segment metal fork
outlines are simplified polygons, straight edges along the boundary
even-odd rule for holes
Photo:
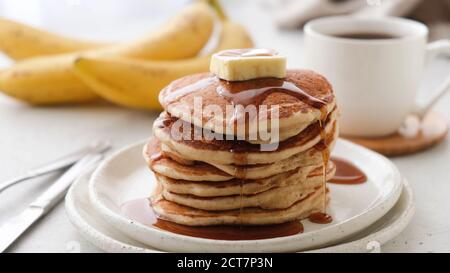
[[[111,145],[109,141],[98,141],[86,147],[65,156],[61,158],[46,164],[42,166],[28,171],[18,176],[1,183],[0,184],[0,194],[6,189],[13,185],[26,180],[33,178],[55,171],[71,166],[85,156],[90,153],[100,153],[106,151]]]

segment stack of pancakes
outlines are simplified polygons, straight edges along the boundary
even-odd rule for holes
[[[223,109],[237,101],[218,92],[222,88],[228,88],[235,82],[226,82],[209,73],[187,76],[176,81],[160,92],[160,101],[165,110],[154,123],[153,129],[154,135],[144,149],[144,155],[159,184],[151,199],[153,208],[160,218],[180,224],[194,226],[222,225],[259,225],[276,224],[305,218],[316,212],[324,212],[328,199],[328,191],[323,183],[334,175],[335,167],[327,158],[330,150],[338,135],[336,106],[332,88],[325,78],[309,70],[288,70],[286,77],[283,81],[294,85],[313,98],[324,102],[321,108],[313,106],[302,98],[284,90],[281,85],[258,95],[257,105],[277,106],[279,111],[277,128],[270,128],[279,132],[279,139],[274,150],[260,149],[265,142],[258,139],[248,139],[249,131],[238,137],[237,131],[227,131],[226,126],[236,121],[228,115],[216,115],[194,109],[194,97],[202,97],[202,107],[213,104]],[[238,83],[240,90],[255,90],[255,88],[270,87],[266,79],[257,79]],[[216,136],[224,136],[211,139],[206,137],[194,138],[194,134],[205,129],[212,130]],[[178,138],[174,132],[179,132],[180,123],[185,128],[190,128],[190,138]],[[249,118],[244,120],[248,129],[254,120]]]

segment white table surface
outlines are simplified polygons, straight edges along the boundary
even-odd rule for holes
[[[34,108],[0,95],[0,181],[16,175],[29,168],[49,161],[85,145],[94,139],[110,138],[114,143],[114,148],[119,148],[130,143],[146,138],[151,134],[151,125],[157,113],[135,111],[116,107],[108,104],[94,105]],[[382,247],[383,252],[450,252],[450,176],[448,172],[450,167],[450,146],[447,138],[445,142],[427,151],[415,155],[392,159],[403,174],[410,182],[416,195],[417,211],[412,223],[402,234]],[[126,16],[121,14],[122,8],[111,4],[125,1],[109,1],[98,0],[95,12],[86,12],[89,8],[85,6],[88,1],[68,1],[64,4],[55,5],[64,1],[35,0],[28,6],[17,7],[11,0],[2,0],[0,4],[0,15],[16,18],[55,31],[79,37],[112,40],[127,39],[141,35],[165,17],[153,15],[173,12],[173,8],[166,5],[157,9],[149,7],[148,0],[127,1],[127,7],[133,1],[136,8],[128,8]],[[251,32],[258,46],[276,48],[287,56],[290,67],[302,67],[302,35],[300,31],[280,31],[272,24],[267,1],[246,1],[228,0],[224,2],[230,16],[236,20],[242,22]],[[99,252],[99,250],[84,239],[71,224],[66,217],[62,202],[44,218],[35,225],[15,244],[8,250],[12,252],[71,252],[73,246],[79,245],[82,252]],[[21,211],[55,179],[56,175],[49,176],[26,182],[9,189],[0,195],[0,225]],[[425,92],[430,91],[450,72],[450,60],[439,59],[430,66],[425,76],[422,88]],[[448,95],[434,108],[450,119],[450,95]],[[9,62],[3,58],[0,63],[3,67]],[[102,8],[107,1],[111,6],[107,9]],[[64,10],[64,15],[56,12],[57,8]],[[52,12],[48,7],[49,3],[54,7]],[[149,1],[153,4],[166,1]],[[80,13],[84,16],[80,22]],[[148,14],[142,11],[148,9]]]

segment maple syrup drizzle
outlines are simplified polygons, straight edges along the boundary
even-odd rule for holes
[[[230,149],[230,151],[233,155],[233,161],[235,162],[236,166],[235,171],[235,175],[234,175],[236,178],[245,179],[247,171],[246,166],[248,162],[247,153],[243,152],[236,151],[235,149]]]
[[[224,50],[216,54],[219,56],[232,57],[247,57],[268,56],[275,56],[279,54],[276,50],[265,48],[252,48],[250,49],[238,49]]]
[[[266,97],[275,92],[280,92],[288,94],[297,98],[303,102],[317,109],[322,109],[327,106],[325,102],[309,94],[291,82],[277,78],[262,78],[244,81],[239,81],[233,82],[222,80],[215,76],[209,76],[196,82],[180,88],[173,90],[178,81],[173,82],[162,91],[165,95],[163,98],[163,104],[168,105],[173,103],[190,94],[203,90],[212,85],[216,85],[216,92],[222,97],[229,101],[234,107],[234,112],[231,120],[235,122],[241,118],[245,119],[244,107],[249,105],[260,106]],[[236,107],[240,105],[241,107]]]
[[[310,95],[306,92],[299,88],[294,84],[283,79],[271,78],[260,79],[240,82],[231,82],[220,80],[219,85],[216,89],[217,93],[228,100],[235,107],[235,111],[232,119],[235,123],[243,118],[245,123],[246,116],[238,111],[236,109],[242,109],[235,106],[239,105],[245,106],[249,105],[253,105],[257,107],[262,104],[262,103],[266,97],[275,92],[282,92],[293,96],[312,107],[320,110],[320,116],[319,120],[320,128],[320,141],[323,145],[322,154],[322,163],[323,176],[322,191],[324,192],[323,197],[323,214],[326,216],[323,222],[327,222],[332,217],[326,214],[327,197],[326,196],[326,169],[329,161],[330,153],[326,140],[325,127],[325,122],[328,115],[327,107],[325,102]],[[247,87],[250,83],[253,88],[249,89]],[[237,175],[242,175],[241,173],[237,173]]]
[[[249,240],[266,239],[280,237],[289,236],[301,233],[304,231],[303,224],[299,221],[294,221],[281,224],[266,225],[248,226],[245,225],[233,226],[220,225],[216,226],[190,226],[178,224],[165,220],[159,218],[158,216],[152,208],[151,203],[149,199],[143,198],[124,203],[121,207],[122,214],[128,218],[150,227],[155,227],[160,229],[178,234],[195,237],[212,239],[227,240]]]
[[[349,161],[336,157],[332,157],[331,160],[335,163],[336,167],[336,172],[333,178],[327,182],[331,183],[340,184],[348,184],[350,185],[355,184],[359,184],[363,183],[367,181],[367,177],[363,171],[359,169],[359,168]]]
[[[239,153],[232,149],[229,151],[233,153],[234,162],[237,164],[235,171],[235,177],[240,178],[240,200],[239,213],[240,225],[242,225],[242,220],[243,208],[242,203],[243,205],[243,181],[246,177],[247,170],[245,166],[247,163],[247,154],[245,153]]]
[[[219,95],[229,101],[234,107],[233,117],[229,120],[234,123],[245,121],[247,118],[244,107],[251,105],[257,107],[261,105],[265,98],[271,94],[277,92],[281,92],[295,97],[313,108],[320,110],[320,141],[323,145],[322,153],[323,165],[323,181],[322,190],[324,191],[323,198],[323,212],[326,216],[326,168],[328,164],[330,153],[326,142],[325,127],[325,121],[328,115],[326,102],[312,96],[291,82],[284,79],[272,78],[261,78],[252,80],[231,82],[219,79],[215,76],[211,76],[203,79],[174,91],[172,89],[173,84],[168,86],[169,89],[164,100],[164,104],[170,104],[193,92],[199,91],[212,84],[217,84],[216,91]],[[236,170],[235,176],[241,178],[245,178],[246,170],[244,166],[247,162],[247,154],[243,153],[238,153],[234,150],[229,150],[234,153],[234,158],[237,165],[241,165]],[[238,56],[244,52],[233,52]],[[240,216],[242,213],[243,207],[240,205]],[[327,215],[326,219],[331,219],[331,216]],[[243,187],[241,182],[241,193]],[[242,202],[242,193],[241,195],[241,204]]]
[[[213,76],[212,77],[208,77],[200,80],[196,82],[180,88],[173,90],[174,85],[175,85],[179,82],[177,81],[173,82],[161,91],[165,93],[165,97],[163,97],[163,104],[168,105],[180,100],[182,98],[192,93],[197,92],[212,84],[213,84],[219,80],[217,77]]]
[[[328,183],[345,184],[351,185],[363,183],[367,181],[367,176],[357,167],[352,163],[346,160],[335,157],[331,157],[331,161],[333,161],[336,166],[336,172],[333,178],[328,181]],[[327,224],[332,222],[332,217],[324,212],[318,212],[310,215],[309,220],[314,223],[323,224]]]
[[[323,212],[314,213],[309,216],[309,220],[315,223],[326,224],[332,222],[332,218],[327,212],[327,194],[326,196],[327,190],[326,185],[327,181],[326,176],[327,172],[327,168],[330,158],[330,152],[327,141],[325,129],[325,123],[327,116],[327,111],[325,107],[320,108],[321,114],[319,121],[320,129],[320,140],[319,145],[315,146],[321,151],[322,157],[322,185],[321,189],[323,193]]]
[[[258,79],[244,81],[234,82],[220,80],[216,90],[218,94],[229,101],[234,105],[241,105],[245,106],[252,105],[259,106],[268,95],[275,92],[282,92],[293,96],[307,104],[317,109],[319,109],[327,104],[325,102],[312,96],[291,82],[284,80],[286,79],[270,78],[262,78]]]
[[[243,220],[242,217],[244,208],[243,207],[243,185],[244,181],[242,178],[240,181],[240,196],[239,213],[239,226],[242,227]]]

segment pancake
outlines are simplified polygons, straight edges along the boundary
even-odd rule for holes
[[[192,226],[225,225],[263,225],[283,223],[295,220],[300,220],[306,218],[311,214],[317,212],[323,212],[324,206],[324,201],[328,204],[328,191],[325,197],[324,192],[321,188],[296,202],[288,208],[284,209],[272,209],[246,208],[234,210],[220,211],[209,211],[197,209],[182,205],[166,200],[159,195],[152,196],[152,206],[157,215],[162,219],[185,225]]]
[[[285,159],[295,154],[300,153],[309,149],[321,141],[321,127],[320,122],[316,122],[310,125],[300,133],[278,144],[277,148],[273,151],[265,151],[261,145],[248,143],[247,141],[219,139],[221,135],[213,139],[202,138],[197,141],[198,136],[202,136],[201,129],[190,124],[180,121],[184,128],[191,128],[190,132],[186,130],[191,136],[181,137],[178,127],[173,127],[179,120],[171,116],[166,113],[162,113],[159,118],[155,121],[153,129],[155,135],[162,143],[166,145],[186,159],[207,162],[211,164],[230,164],[241,165],[264,164],[271,163]],[[326,119],[323,130],[326,135],[326,140],[331,135],[337,135],[338,130],[336,121],[337,115],[336,108]]]
[[[245,166],[220,164],[208,164],[198,161],[191,161],[186,165],[180,162],[179,158],[182,157],[169,148],[162,149],[159,141],[155,138],[151,138],[149,142],[144,148],[144,157],[152,170],[155,172],[174,179],[179,179],[193,181],[227,181],[235,177],[243,179],[259,179],[269,177],[281,173],[293,170],[302,167],[320,165],[323,163],[323,155],[319,148],[315,146],[306,151],[292,156],[283,160],[267,164],[258,164]],[[330,150],[333,147],[337,136],[334,136],[327,141]],[[162,153],[169,156],[160,156]]]
[[[281,209],[290,207],[292,204],[308,195],[323,185],[323,175],[319,166],[318,171],[311,175],[313,179],[300,181],[288,185],[275,187],[255,194],[238,194],[227,196],[221,196],[203,197],[187,194],[182,194],[174,193],[163,187],[162,195],[167,200],[183,205],[199,209],[211,211],[217,211],[238,209],[248,207],[256,207],[264,209]],[[331,179],[331,176],[326,177]]]
[[[307,187],[300,185],[291,185],[293,186],[279,187],[254,195],[236,195],[224,197],[200,197],[188,195],[183,195],[172,193],[164,189],[162,194],[165,199],[176,203],[194,208],[212,211],[232,210],[249,207],[252,207],[264,209],[283,209],[288,207],[297,201],[305,197],[309,194],[315,191],[315,187]]]
[[[298,184],[318,185],[318,183],[323,183],[322,172],[322,165],[318,166],[312,166],[304,167],[266,178],[255,180],[248,180],[234,179],[227,181],[218,182],[204,181],[193,181],[173,179],[163,175],[155,174],[158,181],[163,187],[165,189],[173,193],[198,196],[203,197],[215,197],[235,195],[248,195],[260,193],[276,187],[283,187]],[[327,180],[333,177],[336,169],[335,165],[330,161],[327,171]]]
[[[245,132],[237,132],[236,128],[230,132],[228,127],[236,121],[235,115],[226,115],[226,108],[230,105],[255,105],[259,114],[268,116],[269,124],[271,124],[273,106],[279,107],[279,125],[275,129],[279,131],[281,141],[298,134],[310,124],[320,119],[323,114],[316,106],[307,101],[313,99],[322,101],[323,111],[329,113],[335,108],[335,98],[331,86],[323,76],[309,70],[289,69],[285,79],[263,78],[238,82],[228,82],[219,79],[211,73],[204,73],[187,76],[174,81],[160,92],[159,100],[164,109],[174,117],[180,118],[197,126],[206,128],[217,133],[239,135],[248,140],[248,136],[259,130],[249,125],[256,120],[245,119]],[[221,113],[206,111],[208,105],[216,105]],[[308,97],[298,97],[291,89],[298,89]],[[195,104],[194,98],[201,98],[202,102],[201,107]],[[262,95],[255,96],[258,90],[265,89]],[[263,111],[262,104],[268,107],[267,111]],[[249,95],[257,98],[252,100],[248,100]],[[258,142],[259,138],[254,141]]]
[[[320,145],[320,143],[305,151],[291,156],[285,159],[271,163],[265,164],[243,165],[231,165],[210,163],[216,168],[223,171],[228,174],[241,179],[259,179],[269,177],[278,174],[296,169],[300,167],[314,166],[323,164],[323,157]],[[333,147],[337,138],[337,131],[335,131],[335,135],[329,137],[327,141],[330,151]]]
[[[183,164],[179,159],[181,156],[171,149],[167,147],[163,149],[161,143],[156,138],[152,138],[144,148],[144,157],[152,170],[157,173],[176,179],[182,179],[192,181],[227,181],[235,177],[243,179],[259,179],[268,177],[302,167],[323,164],[323,156],[317,144],[308,150],[294,155],[285,159],[273,163],[263,164],[258,164],[243,166],[231,164],[208,164],[198,161],[191,161],[187,164]],[[329,149],[331,150],[337,138],[337,131],[335,131],[335,135],[330,137],[327,141]],[[158,156],[162,153],[168,156]]]
[[[277,224],[305,218],[316,212],[325,212],[329,198],[328,189],[324,182],[332,177],[337,169],[333,162],[329,162],[323,174],[324,157],[331,151],[338,136],[339,127],[337,121],[339,113],[331,85],[320,75],[308,70],[287,70],[286,78],[261,78],[243,81],[224,81],[209,72],[187,76],[174,81],[160,92],[159,99],[165,111],[153,122],[153,136],[144,148],[143,153],[149,167],[155,174],[158,185],[151,197],[151,204],[158,218],[187,226],[232,225],[262,225]]]
[[[144,146],[143,153],[145,159],[150,168],[153,172],[167,176],[174,179],[182,179],[192,181],[224,181],[233,179],[234,177],[208,164],[197,161],[189,165],[185,165],[181,164],[169,156],[163,156],[162,154],[160,142],[156,138],[152,137],[148,143]]]

